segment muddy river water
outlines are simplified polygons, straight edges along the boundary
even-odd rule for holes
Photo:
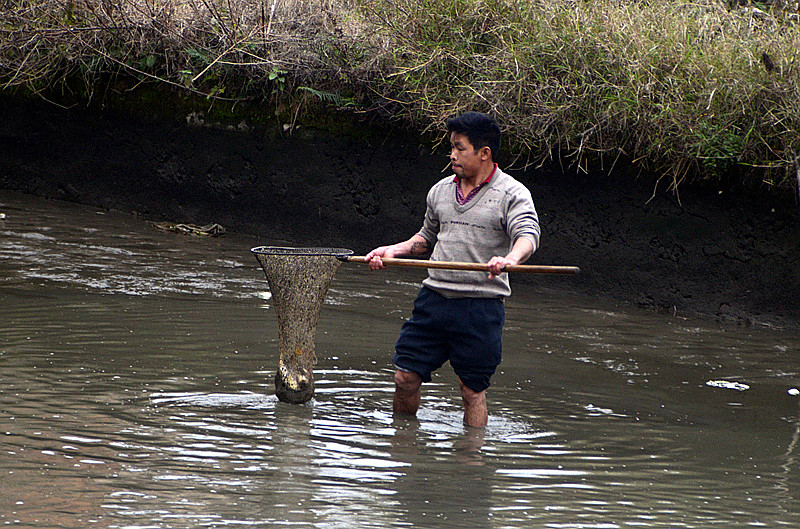
[[[491,421],[485,429],[464,428],[456,382],[448,365],[425,387],[418,421],[391,416],[391,352],[399,327],[409,312],[424,272],[402,268],[370,273],[363,265],[343,264],[333,281],[317,326],[316,398],[304,406],[277,402],[272,381],[277,364],[277,325],[266,278],[249,250],[256,245],[282,243],[277,236],[201,238],[165,232],[129,216],[0,192],[0,337],[0,524],[5,526],[147,528],[244,527],[346,528],[361,527],[477,528],[800,527],[799,335],[766,328],[730,327],[604,305],[600,301],[564,295],[558,287],[567,277],[543,277],[530,285],[516,285],[508,302],[503,363],[488,394]]]

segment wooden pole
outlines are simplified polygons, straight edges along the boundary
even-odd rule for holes
[[[474,271],[484,271],[488,272],[488,265],[483,263],[475,263],[448,261],[437,261],[397,258],[381,258],[382,261],[385,266],[399,266],[431,269],[429,268]],[[520,273],[565,274],[576,274],[580,272],[579,267],[569,266],[543,265],[509,265],[504,268],[504,272]],[[338,258],[343,261],[359,263],[366,263],[368,262],[365,256],[343,256]]]

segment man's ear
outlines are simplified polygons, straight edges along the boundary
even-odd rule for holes
[[[480,149],[480,157],[482,161],[484,161],[492,159],[491,147],[485,146]]]

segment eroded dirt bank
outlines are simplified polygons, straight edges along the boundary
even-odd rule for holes
[[[379,245],[409,237],[420,225],[427,189],[439,178],[447,164],[446,156],[388,133],[375,133],[368,139],[303,130],[270,138],[252,130],[228,130],[75,108],[67,110],[48,104],[0,98],[0,187],[46,197],[138,213],[152,219],[201,224],[215,222],[230,230],[285,240],[288,244],[351,247],[359,254]],[[729,323],[767,325],[800,329],[800,219],[794,203],[777,207],[775,200],[751,193],[720,193],[682,187],[679,198],[662,188],[654,192],[652,180],[558,173],[544,170],[510,171],[532,190],[543,228],[542,246],[531,263],[578,265],[583,272],[575,278],[517,277],[514,281],[528,281],[680,315],[698,315]]]

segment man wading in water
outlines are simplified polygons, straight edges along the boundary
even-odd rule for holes
[[[530,192],[520,183],[498,168],[494,160],[500,148],[500,130],[495,120],[484,114],[468,112],[447,122],[451,148],[450,158],[454,175],[442,179],[430,189],[427,198],[427,208],[422,229],[407,241],[374,249],[366,256],[373,271],[384,268],[381,258],[424,255],[432,251],[431,260],[488,263],[489,274],[482,272],[430,269],[414,305],[412,316],[403,326],[396,344],[394,413],[415,415],[420,405],[422,383],[431,381],[431,373],[449,360],[457,376],[465,408],[464,423],[470,426],[486,426],[488,417],[485,391],[501,360],[501,336],[505,318],[503,299],[511,293],[508,276],[502,269],[526,261],[538,247],[540,231],[537,215]]]

